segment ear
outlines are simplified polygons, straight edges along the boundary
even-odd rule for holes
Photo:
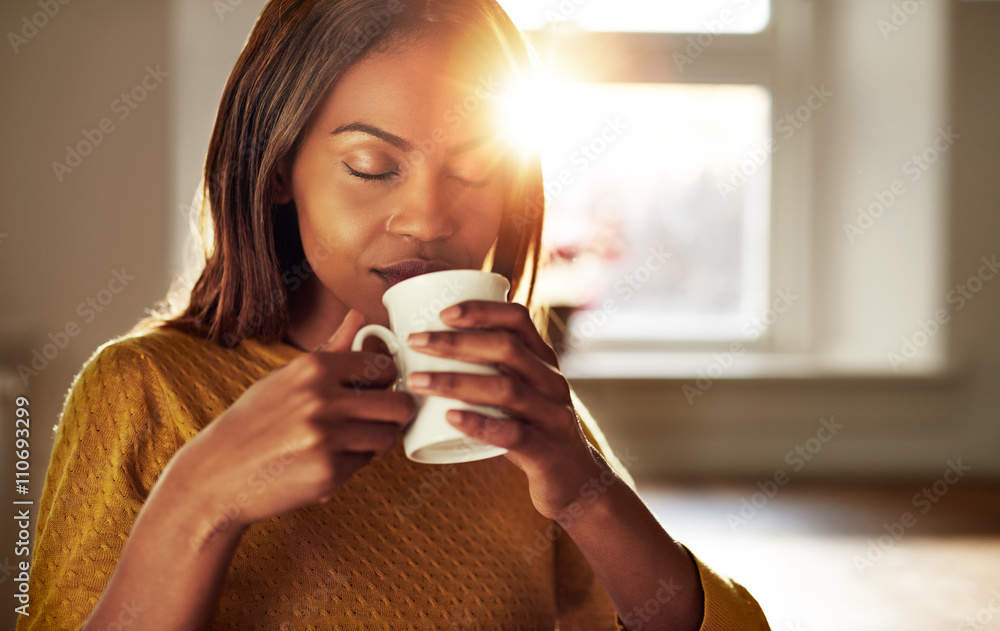
[[[293,199],[291,184],[290,169],[287,160],[281,160],[278,165],[275,175],[273,203],[277,205],[284,205],[290,203]]]

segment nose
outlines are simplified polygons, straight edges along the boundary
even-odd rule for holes
[[[443,190],[442,183],[428,173],[422,177],[411,177],[403,186],[398,201],[398,206],[389,219],[387,229],[391,233],[428,242],[444,239],[455,233],[455,226],[452,208]]]

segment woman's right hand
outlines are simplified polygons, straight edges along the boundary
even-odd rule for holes
[[[410,394],[386,389],[397,379],[394,363],[373,353],[349,351],[354,335],[366,323],[359,311],[351,310],[332,337],[316,351],[305,353],[251,386],[231,406],[177,452],[163,474],[187,498],[197,503],[196,514],[204,515],[196,540],[201,547],[209,543],[223,530],[233,528],[240,533],[253,523],[314,503],[328,500],[350,477],[372,459],[391,450],[416,410]]]

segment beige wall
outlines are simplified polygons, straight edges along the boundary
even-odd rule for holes
[[[43,350],[50,333],[80,329],[26,386],[20,379],[5,379],[0,445],[5,519],[0,520],[0,562],[14,560],[10,508],[13,424],[11,396],[27,395],[31,403],[31,492],[39,498],[51,445],[52,429],[73,376],[98,345],[127,329],[163,291],[167,277],[166,265],[170,244],[163,239],[168,227],[170,104],[173,75],[167,29],[168,3],[95,0],[58,5],[59,11],[15,53],[7,36],[40,10],[35,1],[0,2],[0,28],[5,36],[0,58],[3,94],[0,104],[2,218],[0,222],[0,271],[4,295],[0,303],[0,355],[5,365],[30,363],[33,349]],[[65,161],[66,147],[85,141],[83,130],[99,129],[103,118],[109,132],[79,165],[59,182],[50,163]],[[157,85],[146,79],[152,90],[123,121],[120,95],[141,84],[149,65],[171,74]],[[116,294],[100,294],[113,279],[113,269],[135,277]],[[100,313],[79,304],[111,297]],[[0,589],[9,595],[13,578],[0,571]],[[0,625],[10,624],[11,608],[5,608]]]

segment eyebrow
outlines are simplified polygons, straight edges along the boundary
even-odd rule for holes
[[[339,127],[332,131],[331,136],[351,132],[357,132],[364,133],[379,139],[405,152],[411,152],[414,148],[413,143],[399,136],[375,126],[360,122],[353,122]],[[450,154],[459,154],[473,150],[490,142],[490,137],[480,137],[461,143],[450,149]]]

